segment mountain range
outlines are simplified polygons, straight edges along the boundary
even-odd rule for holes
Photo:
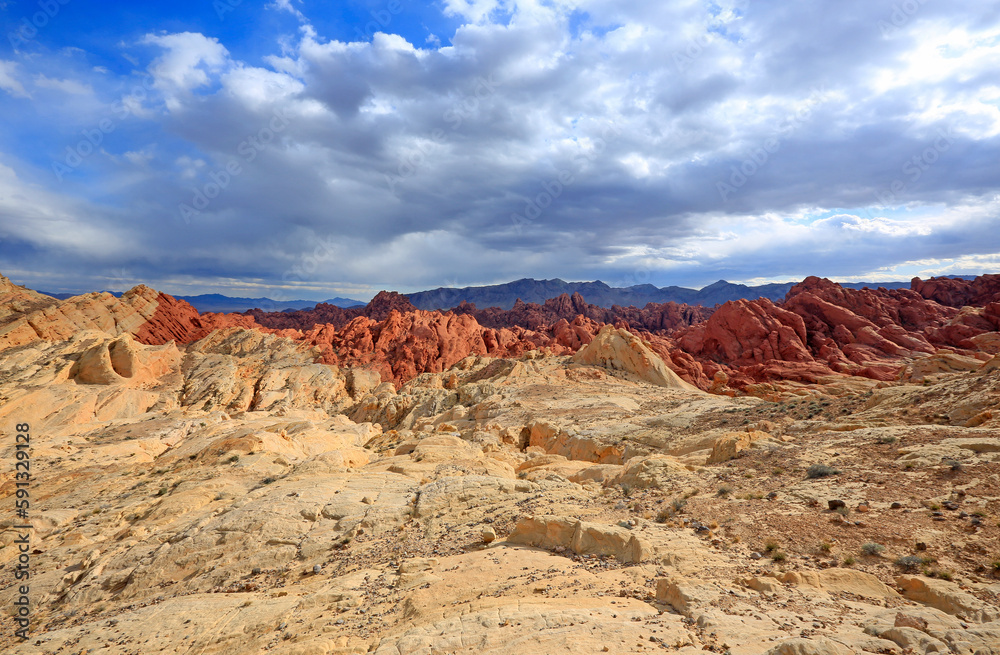
[[[651,284],[636,285],[622,288],[612,287],[600,281],[588,282],[566,282],[560,279],[542,280],[526,278],[508,283],[488,286],[457,288],[440,288],[406,295],[417,309],[427,310],[444,309],[456,306],[463,301],[475,304],[478,308],[495,307],[510,310],[519,298],[522,302],[543,304],[546,300],[561,295],[579,293],[588,303],[608,308],[614,305],[643,307],[648,303],[674,302],[709,307],[732,300],[765,298],[776,301],[781,300],[797,282],[775,283],[756,286],[749,286],[720,280],[699,290],[677,286],[657,287]],[[858,289],[883,287],[887,289],[910,288],[910,281],[877,282],[840,283],[844,288]],[[972,280],[976,276],[954,276]]]
[[[648,284],[625,287],[612,287],[601,281],[585,282],[567,282],[560,279],[540,280],[525,278],[504,284],[458,288],[443,287],[404,295],[415,308],[425,310],[447,310],[464,302],[474,304],[480,309],[492,307],[508,310],[513,308],[518,299],[525,303],[543,304],[549,299],[579,293],[587,303],[606,308],[614,306],[643,308],[648,303],[676,302],[696,306],[711,307],[732,300],[765,298],[780,302],[797,282],[774,283],[756,286],[751,286],[720,280],[701,289],[672,286],[658,287]],[[345,308],[366,306],[364,301],[338,297],[322,301],[308,300],[277,301],[266,297],[257,298],[231,297],[220,294],[203,294],[188,296],[173,296],[189,303],[200,312],[229,313],[259,309],[270,313],[311,309],[320,303]],[[875,282],[840,283],[843,287],[852,289],[875,288],[897,289],[910,287],[910,281],[883,281]],[[40,292],[63,301],[78,294]],[[949,276],[972,281],[977,276]],[[123,292],[109,292],[119,298]]]
[[[338,306],[344,308],[359,306],[365,306],[365,302],[347,298],[336,297],[331,299],[321,301],[311,300],[298,300],[278,301],[265,297],[257,298],[231,297],[220,294],[203,294],[190,296],[175,296],[175,298],[188,302],[200,312],[226,313],[241,312],[253,309],[262,309],[266,311],[291,311],[303,309],[310,309],[321,303]],[[55,298],[62,300],[78,295],[70,293],[56,293],[40,292]],[[123,292],[107,291],[116,297],[120,297]]]

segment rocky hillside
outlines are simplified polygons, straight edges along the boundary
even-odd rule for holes
[[[196,316],[178,301],[138,287],[117,304],[99,294],[58,302],[6,284],[0,354],[0,429],[8,438],[29,423],[31,439],[30,640],[17,640],[12,629],[19,551],[13,466],[0,468],[0,611],[6,615],[0,651],[14,655],[73,653],[382,654],[656,653],[757,655],[1000,654],[1000,356],[986,357],[997,331],[967,335],[962,328],[992,321],[986,307],[957,309],[926,300],[917,292],[861,297],[819,280],[806,280],[784,304],[738,301],[677,337],[698,345],[677,359],[707,369],[716,358],[735,358],[725,370],[746,372],[756,366],[855,366],[885,360],[903,368],[893,381],[840,374],[772,383],[766,397],[736,394],[718,363],[707,393],[686,383],[658,353],[672,339],[577,318],[552,332],[481,326],[470,314],[391,310],[382,318],[358,316],[345,326],[271,333],[243,316]],[[409,380],[398,386],[370,368],[349,365],[366,358]],[[0,457],[15,462],[15,440],[3,439]],[[980,347],[980,359],[959,353],[964,339]],[[894,327],[925,338],[910,343]]]

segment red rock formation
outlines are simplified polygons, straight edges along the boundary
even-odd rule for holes
[[[496,329],[480,326],[474,317],[446,312],[416,310],[404,313],[392,309],[382,322],[361,315],[339,330],[330,325],[317,326],[302,335],[302,339],[322,349],[322,362],[340,365],[368,365],[378,370],[384,380],[392,381],[398,386],[424,372],[441,372],[469,355],[486,355],[496,357],[514,357],[543,346],[555,354],[572,354],[583,340],[590,341],[599,326],[581,321],[574,326],[564,322],[558,326],[559,338],[517,327]]]
[[[846,289],[828,280],[811,277],[792,288],[780,306],[765,299],[729,302],[722,306],[705,322],[679,331],[675,336],[677,346],[701,362],[706,375],[714,374],[713,365],[726,368],[731,385],[780,379],[813,382],[826,375],[846,373],[882,380],[894,379],[905,356],[934,352],[938,347],[976,348],[970,337],[998,328],[992,317],[998,313],[992,306],[961,312],[928,299],[913,290]]]
[[[911,280],[911,289],[923,297],[951,307],[980,306],[1000,301],[1000,274],[986,274],[978,277],[971,281],[958,278],[937,277],[924,280],[916,277]]]
[[[464,302],[450,312],[415,310],[404,295],[382,291],[367,306],[347,309],[322,304],[311,310],[284,313],[200,314],[188,303],[140,285],[116,299],[109,294],[89,294],[61,301],[27,292],[0,278],[0,291],[7,300],[0,315],[0,341],[11,346],[42,339],[65,339],[81,329],[99,329],[115,335],[130,332],[143,344],[190,343],[222,327],[254,328],[318,346],[321,360],[330,364],[371,366],[398,386],[424,372],[441,372],[471,354],[510,358],[541,347],[555,354],[572,354],[591,341],[605,323],[630,330],[645,339],[671,369],[696,386],[721,392],[759,382],[789,380],[810,383],[835,374],[858,375],[880,380],[893,380],[906,357],[945,348],[970,354],[993,337],[975,340],[979,335],[1000,331],[1000,302],[992,301],[973,307],[964,305],[995,297],[1000,276],[982,276],[973,281],[936,278],[925,282],[914,280],[912,290],[852,290],[813,276],[794,286],[780,304],[765,299],[731,301],[713,310],[670,303],[607,309],[586,303],[578,294],[550,299],[542,305],[518,302],[509,312],[494,308],[482,310]]]
[[[203,338],[214,330],[229,327],[259,328],[253,317],[236,314],[222,314],[208,313],[200,315],[196,309],[185,301],[176,299],[168,294],[158,293],[141,284],[122,295],[121,301],[128,304],[134,296],[156,294],[155,300],[157,304],[154,313],[143,323],[132,331],[137,341],[149,345],[160,345],[172,341],[179,343],[188,343]]]

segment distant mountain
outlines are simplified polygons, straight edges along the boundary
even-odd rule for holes
[[[244,312],[253,309],[261,309],[265,311],[294,311],[304,309],[310,309],[321,303],[338,306],[344,308],[360,306],[366,306],[365,302],[351,299],[338,297],[322,301],[302,300],[276,301],[266,297],[258,298],[229,297],[220,294],[204,294],[191,296],[173,296],[189,303],[201,313],[209,312],[222,313]],[[39,292],[63,300],[80,294]],[[120,297],[122,292],[108,291],[115,296]]]
[[[194,296],[174,296],[188,302],[200,312],[214,312],[219,313],[242,312],[252,309],[262,309],[266,311],[293,311],[303,309],[310,309],[321,303],[343,307],[365,306],[365,302],[352,299],[338,297],[322,301],[308,300],[298,300],[278,301],[267,298],[253,298],[231,297],[218,294],[203,294]]]
[[[478,287],[444,288],[406,294],[411,303],[419,309],[429,310],[453,308],[463,301],[475,304],[478,308],[497,307],[506,310],[511,309],[519,298],[522,302],[543,304],[546,300],[560,295],[578,293],[589,303],[607,308],[614,305],[642,307],[649,303],[677,302],[710,307],[732,300],[764,297],[775,301],[782,300],[796,282],[777,283],[755,286],[736,284],[721,280],[699,290],[676,286],[658,288],[650,284],[614,288],[600,281],[590,282],[566,282],[560,279],[542,280],[524,278],[510,283]],[[845,287],[855,289],[884,287],[888,289],[910,288],[910,281],[840,283]],[[971,280],[976,276],[953,276]]]

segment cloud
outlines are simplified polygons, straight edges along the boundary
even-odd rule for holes
[[[164,92],[168,108],[175,110],[182,107],[183,100],[192,90],[209,85],[212,76],[220,72],[229,62],[229,51],[215,38],[207,37],[198,33],[185,32],[181,33],[159,35],[147,34],[142,43],[158,46],[166,51],[152,62],[149,69],[157,84]]]
[[[34,78],[34,84],[36,87],[57,90],[67,94],[78,95],[89,95],[93,93],[93,89],[88,85],[75,80],[67,79],[53,79],[41,74]]]
[[[2,89],[14,97],[29,98],[30,96],[25,90],[22,83],[17,79],[16,74],[18,66],[17,62],[0,60],[0,89]]]
[[[808,3],[664,3],[652,6],[600,0],[554,3],[448,0],[442,13],[458,27],[436,40],[405,33],[404,20],[395,20],[369,41],[344,41],[323,35],[290,0],[271,5],[304,21],[295,38],[281,33],[246,56],[246,44],[192,32],[150,34],[142,39],[135,72],[65,74],[24,62],[26,74],[53,87],[63,76],[112,100],[147,70],[155,83],[102,145],[108,157],[93,157],[79,168],[92,185],[61,189],[52,199],[90,230],[115,230],[136,249],[115,262],[134,274],[198,281],[253,279],[255,284],[364,285],[402,289],[498,282],[526,276],[664,285],[820,275],[845,277],[914,269],[913,261],[986,262],[999,250],[996,162],[1000,156],[1000,88],[993,77],[1000,55],[998,17],[970,0],[939,7],[930,3],[887,33],[879,27],[892,13],[892,2],[848,0],[834,15]],[[84,246],[37,240],[40,260],[66,270],[96,257]],[[58,122],[76,141],[103,117],[73,118],[85,98],[70,94]],[[21,179],[32,179],[30,162],[10,160]]]

